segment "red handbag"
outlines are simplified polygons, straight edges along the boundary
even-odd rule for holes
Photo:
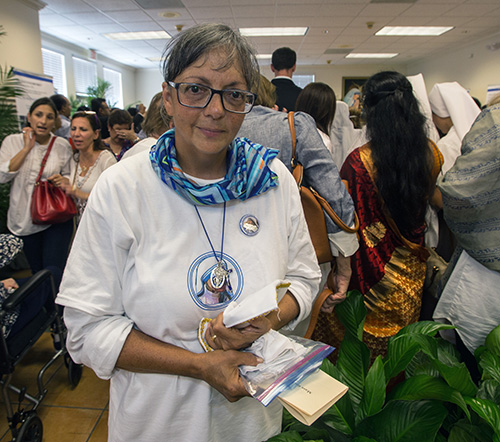
[[[41,177],[49,154],[55,141],[56,137],[53,137],[49,145],[46,153],[42,161],[41,168],[34,187],[31,204],[31,215],[33,224],[53,224],[65,222],[73,218],[77,213],[77,209],[74,200],[61,189],[55,186],[50,181],[41,181]]]

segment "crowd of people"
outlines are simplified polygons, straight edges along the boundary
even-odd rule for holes
[[[292,82],[297,56],[289,47],[276,50],[272,58],[273,81],[260,76],[255,53],[245,38],[225,25],[203,24],[181,32],[167,44],[163,69],[164,83],[147,108],[111,110],[104,99],[92,99],[91,109],[71,113],[71,103],[62,95],[38,99],[31,105],[23,132],[6,137],[0,149],[0,182],[12,182],[5,241],[17,250],[22,247],[33,272],[47,267],[64,276],[56,280],[68,335],[67,346],[74,361],[91,367],[99,377],[110,380],[109,441],[155,440],[262,441],[280,432],[282,411],[277,401],[265,407],[250,397],[238,373],[239,365],[257,365],[263,361],[243,350],[271,329],[300,335],[308,323],[313,303],[331,273],[335,288],[324,302],[313,337],[338,348],[344,333],[334,309],[350,289],[362,292],[368,312],[362,335],[373,357],[386,354],[388,338],[420,317],[429,246],[453,249],[446,277],[442,280],[443,303],[436,308],[436,319],[463,326],[455,338],[470,354],[489,330],[500,322],[500,313],[493,299],[467,306],[467,321],[462,314],[448,314],[462,307],[466,296],[457,280],[465,268],[481,268],[481,287],[499,279],[500,247],[498,233],[500,105],[493,105],[482,111],[458,82],[436,84],[427,97],[422,76],[408,77],[393,71],[380,72],[370,77],[356,97],[362,106],[363,128],[355,128],[349,114],[349,104],[338,100],[331,86],[316,81],[301,89]],[[311,242],[296,183],[292,176],[292,136],[296,141],[295,159],[304,167],[304,185],[315,188],[328,202],[346,226],[353,228],[359,217],[359,231],[346,231],[325,217],[333,262],[319,265]],[[33,224],[30,209],[34,185],[49,145],[51,149],[41,176],[75,200],[79,212],[73,221],[48,225]],[[278,280],[291,284],[278,302],[279,310],[252,319],[244,328],[226,328],[221,315],[230,302],[247,300]],[[484,328],[470,337],[471,311],[489,317]],[[444,240],[436,221],[437,213],[455,241]],[[0,295],[19,284],[14,280],[0,282]],[[293,112],[295,135],[291,133],[288,112]],[[480,283],[471,276],[469,286]]]

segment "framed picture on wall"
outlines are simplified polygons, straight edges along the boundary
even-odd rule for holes
[[[346,95],[351,89],[356,88],[360,90],[365,83],[369,77],[342,77],[342,95],[341,99],[343,100]]]

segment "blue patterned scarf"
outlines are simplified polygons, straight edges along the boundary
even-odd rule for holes
[[[279,151],[274,149],[269,149],[251,142],[245,138],[236,138],[228,148],[228,165],[225,177],[217,183],[200,186],[185,176],[176,158],[175,139],[175,128],[162,135],[150,151],[150,158],[153,168],[163,182],[170,187],[183,198],[195,205],[211,205],[218,204],[235,199],[246,200],[254,196],[261,194],[278,185],[278,177],[269,167],[270,162],[278,155]]]

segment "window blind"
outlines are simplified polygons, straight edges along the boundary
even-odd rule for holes
[[[52,77],[55,90],[56,94],[61,94],[67,97],[67,84],[66,80],[65,57],[61,54],[48,49],[42,48],[43,68],[44,74]]]
[[[111,85],[110,89],[107,92],[105,97],[107,101],[111,107],[117,107],[123,109],[124,105],[123,104],[122,81],[122,75],[120,72],[107,68],[103,68],[104,80],[110,83]]]
[[[87,88],[90,86],[95,86],[97,83],[97,71],[96,64],[73,56],[74,79],[75,83],[75,90],[76,94],[87,96]]]

